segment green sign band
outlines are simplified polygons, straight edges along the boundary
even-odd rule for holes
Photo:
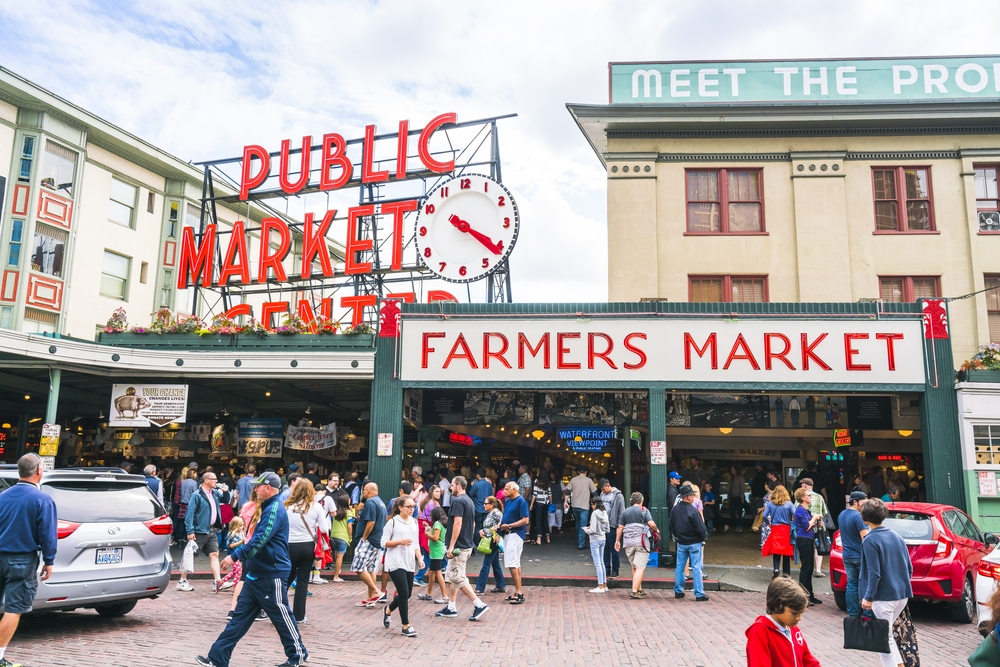
[[[995,100],[1000,98],[1000,56],[977,57],[788,61],[678,62],[664,63],[610,63],[610,99],[612,104],[675,104],[805,102],[829,101],[842,102],[938,100]]]

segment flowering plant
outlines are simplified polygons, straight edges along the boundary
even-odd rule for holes
[[[141,325],[136,325],[129,328],[128,332],[134,334],[143,334],[158,333],[149,327],[139,326]]]
[[[189,333],[198,333],[203,329],[207,328],[204,322],[199,318],[195,316],[188,317],[183,319],[179,316],[164,329],[163,333],[173,334],[178,333],[184,334]]]
[[[285,317],[280,326],[273,331],[280,335],[293,335],[307,332],[307,327],[303,320],[298,315],[290,314]]]
[[[337,334],[340,328],[340,322],[321,317],[319,317],[312,323],[316,328],[316,333],[330,335]]]
[[[213,317],[211,326],[200,328],[197,332],[200,336],[205,335],[232,335],[239,332],[240,326],[232,319],[220,314]]]
[[[128,327],[127,316],[123,307],[118,307],[107,321],[103,333],[122,333],[126,331]]]
[[[1000,343],[991,343],[980,348],[980,351],[971,359],[964,362],[961,367],[961,370],[1000,370]]]
[[[238,328],[238,333],[245,335],[254,335],[260,338],[266,338],[270,335],[270,331],[262,324],[253,318],[249,318],[246,324],[243,325]]]
[[[169,308],[163,307],[151,314],[152,320],[149,330],[152,333],[163,333],[167,331],[171,325],[172,321],[172,314]]]
[[[341,332],[345,335],[353,335],[370,334],[374,333],[374,328],[369,324],[365,323],[361,323],[356,326],[347,327]]]

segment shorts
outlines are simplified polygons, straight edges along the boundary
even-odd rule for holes
[[[0,602],[5,613],[22,614],[30,612],[33,605],[38,585],[38,554],[34,552],[14,553],[0,553]]]
[[[429,571],[443,571],[446,567],[446,559],[443,558],[439,559],[430,558],[428,561],[429,565]]]
[[[626,555],[634,568],[644,568],[648,565],[649,553],[646,549],[640,546],[629,546],[625,548]]]
[[[217,529],[213,528],[207,533],[199,534],[195,533],[195,542],[198,546],[199,552],[206,554],[219,553],[218,534]]]
[[[348,547],[348,543],[344,540],[337,538],[331,538],[330,543],[331,552],[333,553],[342,554],[346,553]]]
[[[513,533],[508,533],[503,539],[503,558],[504,566],[508,568],[518,569],[522,566],[520,562],[523,549],[524,540],[520,535]]]
[[[361,540],[356,547],[351,566],[354,572],[375,572],[377,567],[380,563],[382,550],[374,546],[367,540]]]
[[[466,572],[467,562],[472,552],[472,548],[460,550],[459,555],[447,560],[447,567],[445,576],[446,582],[459,589],[470,586],[470,583]]]

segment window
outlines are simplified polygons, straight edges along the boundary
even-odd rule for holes
[[[0,309],[0,328],[5,329],[11,329],[13,311],[13,307],[4,307]]]
[[[768,301],[767,288],[767,279],[763,276],[690,276],[690,302],[722,302],[745,303],[763,303]]]
[[[73,198],[73,185],[76,161],[76,154],[60,145],[50,141],[46,141],[44,153],[41,165],[41,185],[46,188],[63,194],[68,198]]]
[[[146,284],[147,280],[148,272],[148,262],[141,262],[140,269],[140,277],[139,279],[141,284]]]
[[[194,306],[194,290],[191,286],[184,289],[178,289],[176,295],[176,309],[180,312],[188,314],[193,314]],[[201,211],[200,207],[186,203],[183,224],[184,228],[190,227],[196,235],[200,227],[200,221]],[[213,265],[213,275],[217,275],[218,267]]]
[[[925,232],[934,231],[929,168],[902,167],[884,168],[873,168],[876,232]]]
[[[66,232],[44,224],[36,223],[34,233],[31,258],[31,270],[61,278],[65,253],[65,247],[68,236]]]
[[[172,239],[177,238],[177,229],[179,210],[179,202],[171,202],[169,210],[168,229],[167,237]]]
[[[171,308],[172,306],[171,300],[172,290],[173,271],[169,269],[165,269],[163,273],[163,281],[161,289],[161,299],[160,306],[163,307]]]
[[[733,170],[722,169],[706,171],[686,171],[687,213],[687,233],[722,234],[764,233],[764,226],[761,187],[761,170]]]
[[[9,246],[8,262],[8,266],[15,267],[19,266],[19,261],[23,230],[25,221],[22,219],[12,219],[12,223],[11,238]]]
[[[985,276],[985,288],[990,291],[985,292],[987,307],[988,322],[990,342],[996,343],[1000,343],[1000,276],[993,275],[991,276]]]
[[[58,318],[57,314],[29,307],[25,307],[24,320],[21,327],[23,332],[30,333],[55,333],[57,328]]]
[[[896,276],[892,277],[879,277],[880,293],[880,298],[886,302],[900,303],[913,302],[920,298],[935,298],[940,296],[939,277],[901,277]]]
[[[973,425],[973,431],[976,460],[976,464],[985,464],[989,465],[1000,464],[1000,425]]]
[[[100,293],[105,296],[116,299],[127,300],[128,290],[128,281],[131,258],[106,250],[104,256]]]
[[[35,143],[35,137],[31,136],[24,136],[23,138],[19,172],[17,182],[30,182],[31,168],[33,159]]]
[[[981,232],[1000,232],[1000,196],[998,196],[998,171],[1000,171],[1000,165],[992,165],[974,168],[979,230]]]
[[[134,186],[114,178],[112,182],[108,216],[109,220],[128,227],[134,227],[134,218],[137,194],[138,189]]]
[[[153,214],[154,210],[155,200],[155,196],[153,192],[148,192],[147,201],[147,213]]]

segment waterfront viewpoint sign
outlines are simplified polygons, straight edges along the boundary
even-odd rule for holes
[[[405,381],[468,381],[488,383],[494,381],[621,381],[924,384],[923,331],[919,320],[781,320],[581,319],[577,320],[527,319],[483,320],[403,319],[402,329],[400,378]]]
[[[846,60],[740,61],[719,62],[705,61],[609,63],[610,103],[698,104],[719,103],[912,101],[1000,99],[1000,55],[971,57],[881,58]]]

